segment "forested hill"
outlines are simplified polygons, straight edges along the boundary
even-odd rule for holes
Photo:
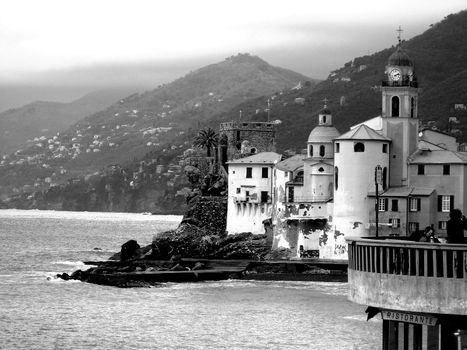
[[[119,164],[129,174],[137,173],[140,161],[144,159],[155,167],[160,164],[156,178],[151,174],[151,185],[160,196],[169,187],[171,193],[183,186],[182,171],[179,165],[180,155],[191,146],[192,139],[199,129],[209,124],[216,117],[232,109],[240,103],[262,96],[268,96],[278,91],[287,91],[298,85],[305,85],[310,88],[316,85],[316,81],[298,73],[270,65],[258,57],[247,54],[240,54],[226,58],[221,62],[198,69],[174,81],[141,94],[134,94],[121,99],[107,108],[80,120],[69,128],[53,136],[41,134],[40,127],[28,146],[0,158],[0,200],[14,193],[25,194],[33,189],[37,192],[55,188],[54,192],[60,192],[58,186],[71,181],[77,182],[81,179],[89,179],[91,175],[99,176],[107,166]],[[139,210],[144,204],[125,204],[123,199],[121,207],[107,203],[94,206],[93,210]],[[129,183],[136,188],[135,181],[127,177]],[[164,208],[164,197],[161,201],[160,207]],[[162,210],[153,206],[149,210]],[[79,208],[87,208],[85,203]],[[99,188],[94,184],[91,188]]]

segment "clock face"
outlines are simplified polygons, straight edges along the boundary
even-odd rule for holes
[[[401,77],[401,73],[400,70],[396,69],[392,69],[389,74],[389,75],[391,79],[391,80],[395,81],[399,81]]]

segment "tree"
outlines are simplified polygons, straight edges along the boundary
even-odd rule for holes
[[[194,138],[194,143],[193,141],[194,146],[202,148],[206,148],[207,156],[207,157],[211,157],[211,149],[217,147],[219,138],[217,133],[212,129],[210,128],[206,128],[208,129],[203,129],[199,131],[198,135]]]

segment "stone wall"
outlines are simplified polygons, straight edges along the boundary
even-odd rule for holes
[[[190,223],[195,225],[200,228],[206,229],[215,234],[221,235],[221,236],[225,234],[227,213],[227,197],[207,197],[197,196],[190,201],[189,207],[184,216],[182,223]]]

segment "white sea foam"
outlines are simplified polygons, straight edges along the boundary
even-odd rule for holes
[[[85,266],[84,262],[80,261],[55,261],[51,263],[53,264],[62,265],[81,266]]]
[[[88,212],[66,211],[40,210],[30,210],[8,209],[2,209],[0,212],[0,217],[9,218],[9,217],[18,218],[43,218],[66,219],[74,219],[78,220],[81,219],[95,221],[154,221],[177,222],[181,222],[182,216],[178,215],[149,215],[134,213],[99,212]]]
[[[367,322],[367,321],[367,317],[366,314],[362,314],[364,313],[356,315],[352,315],[341,317],[344,319],[355,321]],[[377,316],[372,318],[368,321],[369,322],[381,322],[381,318]]]

